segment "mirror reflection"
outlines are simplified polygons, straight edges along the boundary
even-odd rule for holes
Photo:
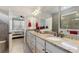
[[[64,29],[79,29],[79,7],[75,7],[77,6],[73,7],[75,6],[69,8],[67,7],[68,8],[61,7],[61,20],[60,18],[61,22],[61,26],[60,27]]]

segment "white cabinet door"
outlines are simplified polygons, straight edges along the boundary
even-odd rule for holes
[[[36,37],[36,53],[45,53],[45,41],[38,37]]]
[[[27,38],[25,39],[30,39],[30,32],[27,31]]]
[[[30,45],[32,52],[36,53],[35,52],[35,37],[32,33],[30,39],[31,37],[30,42],[31,40]]]
[[[29,32],[27,32],[27,43],[29,46],[29,47],[32,51],[33,52],[35,53],[35,36]]]
[[[45,53],[45,47],[44,47],[39,44],[39,45],[36,46],[36,53]]]
[[[28,46],[30,43],[30,34],[27,30],[27,38],[26,38]]]
[[[66,53],[67,51],[54,45],[47,42],[46,43],[46,52],[49,53]]]

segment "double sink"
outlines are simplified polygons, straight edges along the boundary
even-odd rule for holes
[[[62,38],[53,36],[50,36],[46,38],[51,41],[60,42],[59,45],[65,48],[73,50],[78,50],[78,46],[72,42],[70,41],[68,41],[68,40],[72,40],[70,39],[67,40],[67,42],[64,38]]]
[[[59,43],[58,45],[64,48],[71,50],[76,50],[74,51],[78,50],[78,45],[75,44],[71,41],[68,40],[72,40],[67,38],[67,40],[64,38],[58,37],[53,35],[49,32],[42,32],[44,33],[38,32],[41,34],[45,34],[43,35],[48,34],[50,34],[46,36],[46,39],[52,42],[52,41],[56,43],[60,42]]]

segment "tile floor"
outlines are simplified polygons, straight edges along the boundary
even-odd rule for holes
[[[13,40],[12,45],[12,52],[10,53],[31,53],[31,52],[27,45],[24,44],[24,38],[21,38],[17,39],[13,39],[12,42]]]

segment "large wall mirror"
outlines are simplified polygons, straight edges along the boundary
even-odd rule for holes
[[[70,6],[63,6],[65,7],[61,7],[61,13],[60,17],[61,15],[60,19],[61,17],[60,22],[60,28],[65,29],[79,29],[79,7],[77,6],[72,6],[74,7]]]
[[[46,24],[46,19],[42,19],[41,21],[40,19],[40,24],[41,26],[45,26]]]

